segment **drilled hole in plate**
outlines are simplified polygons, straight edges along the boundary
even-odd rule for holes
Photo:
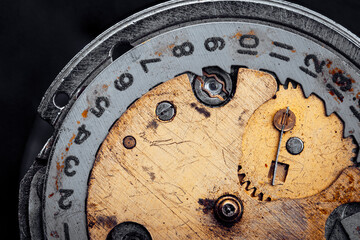
[[[70,98],[68,94],[64,92],[59,92],[54,95],[54,102],[55,106],[59,108],[63,108],[65,106],[69,103]]]
[[[112,61],[114,61],[119,57],[125,53],[133,48],[133,47],[130,43],[126,41],[121,41],[123,42],[119,42],[116,44],[114,46],[111,50],[110,54],[112,59]]]

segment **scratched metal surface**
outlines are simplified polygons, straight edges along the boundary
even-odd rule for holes
[[[359,143],[359,121],[350,109],[354,105],[353,94],[360,91],[359,82],[352,83],[352,91],[342,92],[343,96],[341,100],[326,85],[331,84],[335,90],[340,88],[332,81],[335,69],[339,69],[352,79],[359,79],[359,70],[342,56],[323,44],[287,30],[259,23],[239,22],[224,22],[220,23],[206,23],[180,28],[149,39],[146,43],[140,44],[105,68],[89,85],[83,93],[76,100],[64,119],[59,131],[50,159],[44,197],[44,221],[46,225],[45,233],[48,239],[64,238],[68,236],[72,239],[87,239],[87,231],[85,206],[87,191],[88,178],[97,150],[113,124],[133,101],[140,97],[155,85],[168,80],[181,73],[190,71],[201,76],[203,66],[218,66],[229,72],[232,65],[246,66],[253,69],[264,69],[274,72],[282,84],[289,78],[301,84],[306,96],[315,93],[325,101],[328,115],[335,110],[345,123],[345,135],[353,135]],[[300,67],[305,67],[303,58],[312,53],[320,60],[324,60],[328,63],[316,77],[304,72]],[[225,47],[221,50],[209,51],[203,46],[207,38],[220,37],[225,40]],[[176,46],[180,46],[185,42],[190,42],[194,47],[194,51],[186,56],[178,57],[174,56],[173,50]],[[98,118],[90,109],[99,109],[95,102],[100,98],[108,99],[108,105],[103,101],[101,106],[106,110]],[[148,72],[141,65],[141,60],[156,59],[161,60],[147,65]],[[123,86],[129,85],[127,89],[116,88],[116,82],[125,75]],[[240,37],[245,35],[257,36],[258,44],[254,38],[245,40]],[[132,74],[132,84],[124,84],[130,80],[128,75],[123,74]],[[310,65],[308,69],[313,70],[314,65]],[[240,43],[241,39],[245,42]]]

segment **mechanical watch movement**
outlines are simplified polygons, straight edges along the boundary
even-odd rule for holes
[[[360,137],[360,39],[330,20],[312,11],[291,3],[273,0],[177,0],[163,3],[136,14],[113,26],[84,48],[58,75],[45,94],[38,110],[41,117],[54,126],[55,130],[22,182],[20,196],[20,224],[23,239],[266,239],[360,239],[360,158],[358,152]],[[59,105],[59,99],[65,96],[68,102]]]

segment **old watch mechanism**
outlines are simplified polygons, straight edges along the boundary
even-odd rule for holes
[[[360,239],[360,158],[358,152],[360,137],[360,39],[323,16],[297,5],[281,1],[249,0],[177,0],[164,3],[143,11],[113,26],[83,49],[60,73],[46,92],[38,110],[41,117],[54,126],[55,130],[22,182],[20,196],[21,239],[262,239]],[[68,96],[68,102],[62,106],[57,102],[62,95]]]

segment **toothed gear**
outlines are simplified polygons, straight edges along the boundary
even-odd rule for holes
[[[343,124],[336,114],[326,116],[323,102],[313,94],[306,99],[299,84],[295,89],[291,83],[286,90],[281,84],[275,97],[265,103],[256,110],[248,121],[243,138],[240,163],[239,177],[242,184],[246,183],[246,188],[252,196],[260,196],[264,199],[270,198],[274,200],[284,198],[303,198],[317,194],[331,185],[345,168],[354,164],[352,160],[355,156],[353,149],[357,149],[351,137],[343,138]],[[273,117],[278,110],[288,107],[294,112],[296,119],[295,127],[284,134],[281,144],[275,187],[271,185],[274,164],[279,138],[279,131],[273,126]],[[293,155],[286,150],[286,141],[293,137],[299,137],[305,145],[303,151],[297,155]]]

